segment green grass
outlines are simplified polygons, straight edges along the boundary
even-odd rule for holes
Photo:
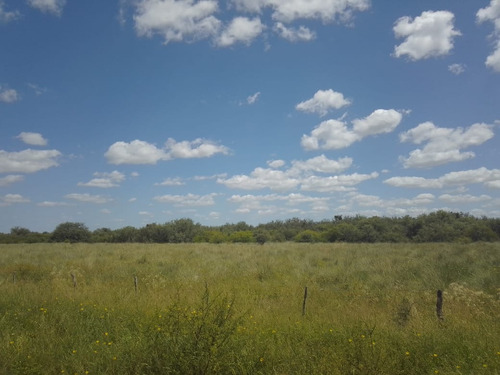
[[[0,245],[0,374],[389,374],[500,374],[500,243],[450,244],[324,244],[269,243],[263,246],[247,244],[189,244],[167,245],[121,244],[70,244]],[[435,309],[437,288],[444,291],[444,321],[437,320]],[[306,313],[301,315],[305,285],[308,289]],[[73,286],[71,274],[76,275],[77,287]],[[134,287],[134,275],[138,281],[138,291]]]

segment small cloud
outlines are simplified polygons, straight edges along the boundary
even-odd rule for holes
[[[250,105],[254,104],[258,99],[261,93],[260,92],[256,92],[255,94],[248,97],[247,98],[247,103]]]
[[[120,183],[125,180],[125,176],[123,173],[116,171],[109,173],[100,173],[98,172],[94,173],[95,178],[86,183],[78,182],[78,186],[92,187],[105,188],[118,187]]]
[[[308,28],[304,26],[300,26],[299,28],[286,27],[283,23],[279,22],[274,25],[274,31],[281,37],[291,42],[298,42],[302,41],[305,42],[313,40],[316,38],[316,33],[312,31]]]
[[[30,145],[41,146],[45,146],[49,143],[48,142],[40,133],[26,132],[21,132],[16,138],[20,139],[23,142]]]
[[[47,92],[49,90],[38,85],[32,83],[28,83],[27,86],[33,90],[37,96],[39,96]]]
[[[163,182],[153,184],[156,186],[181,186],[185,185],[181,178],[165,178]]]
[[[448,66],[448,70],[452,73],[456,75],[459,75],[465,72],[466,66],[465,64],[460,64],[456,63]]]
[[[157,196],[152,199],[160,203],[172,204],[177,207],[193,207],[210,206],[215,205],[214,197],[218,194],[213,193],[201,196],[192,193],[185,195],[169,195]]]
[[[69,194],[65,195],[65,198],[75,200],[81,202],[87,203],[102,204],[106,203],[110,201],[110,199],[99,195],[82,194],[72,193],[74,194]]]
[[[454,48],[453,40],[456,36],[460,36],[462,33],[454,28],[454,14],[448,11],[424,11],[421,15],[413,19],[407,16],[399,18],[393,28],[396,38],[405,38],[404,42],[394,47],[394,56],[398,58],[406,55],[413,61],[446,55]]]
[[[66,3],[66,0],[28,0],[28,4],[33,7],[44,13],[50,13],[56,16],[60,16],[64,7]]]
[[[24,203],[28,203],[31,201],[28,199],[23,197],[22,195],[18,194],[6,194],[6,195],[2,197],[0,195],[0,206],[8,206],[14,204]]]
[[[8,11],[4,9],[4,1],[0,0],[0,23],[6,23],[19,19],[21,15],[18,11]]]
[[[228,26],[219,36],[216,41],[217,46],[222,47],[228,47],[240,42],[249,46],[255,38],[262,33],[265,27],[259,18],[250,19],[246,17],[235,17]]]
[[[7,176],[0,178],[0,187],[3,187],[8,186],[15,183],[20,182],[24,180],[24,176],[20,175],[7,175]]]
[[[64,206],[68,206],[68,203],[64,202],[42,201],[44,202],[37,203],[37,206],[44,207],[53,207]]]
[[[32,173],[53,167],[58,166],[57,158],[61,156],[60,152],[56,150],[36,150],[29,149],[18,152],[8,152],[0,149],[0,173]]]
[[[20,97],[17,91],[13,89],[6,88],[2,88],[2,86],[0,86],[0,102],[2,102],[10,104],[20,100]]]
[[[272,168],[277,169],[283,167],[285,165],[285,161],[283,160],[271,160],[267,162],[268,166]]]
[[[296,109],[300,111],[311,113],[315,113],[322,117],[326,115],[331,109],[339,109],[343,107],[352,104],[350,100],[345,99],[342,93],[336,92],[331,89],[327,90],[319,90],[314,94],[313,98],[307,100],[300,103],[296,105]]]

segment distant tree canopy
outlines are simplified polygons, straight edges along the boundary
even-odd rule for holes
[[[101,228],[91,231],[82,223],[67,222],[58,225],[52,233],[38,233],[22,227],[13,227],[8,235],[0,233],[0,243],[65,242],[101,242],[116,243],[131,242],[154,243],[172,243],[195,242],[220,243],[226,242],[239,243],[258,243],[291,241],[312,243],[321,242],[455,242],[500,241],[500,218],[474,217],[468,214],[443,211],[437,211],[432,213],[413,217],[408,216],[392,218],[384,217],[366,217],[362,216],[346,217],[337,214],[330,220],[317,221],[295,218],[282,221],[278,220],[255,226],[250,225],[242,221],[235,224],[225,224],[221,226],[204,226],[186,218],[175,220],[162,224],[152,223],[138,229],[130,226],[114,230],[107,228]]]

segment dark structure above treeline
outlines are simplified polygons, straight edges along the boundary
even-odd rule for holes
[[[0,234],[0,243],[77,242],[102,243],[122,243],[127,242],[150,243],[172,243],[195,242],[221,243],[225,242],[242,243],[257,243],[290,241],[301,242],[437,242],[459,242],[464,243],[480,241],[500,241],[500,219],[483,217],[479,218],[463,213],[438,211],[416,217],[405,216],[396,218],[355,216],[351,217],[336,216],[331,220],[315,221],[296,218],[252,226],[242,222],[211,227],[195,223],[190,219],[180,219],[161,224],[152,223],[138,229],[130,226],[114,230],[102,228],[91,231],[82,223],[67,222],[58,225],[52,233],[37,233],[21,227],[12,228],[9,234]]]

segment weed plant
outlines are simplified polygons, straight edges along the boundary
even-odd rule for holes
[[[149,244],[62,244],[0,245],[0,374],[328,374],[415,374],[500,374],[500,243],[449,244],[327,244],[268,243],[262,246],[255,244]],[[443,290],[443,321],[436,317],[436,292]],[[301,312],[305,285],[309,288],[305,316]],[[73,284],[71,274],[75,275],[77,286]]]

